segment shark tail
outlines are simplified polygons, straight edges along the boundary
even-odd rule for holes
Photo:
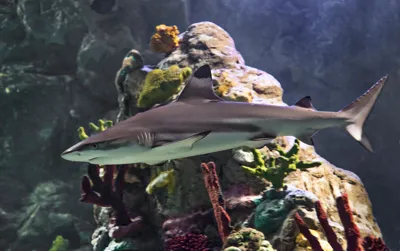
[[[363,126],[371,111],[386,81],[388,76],[387,75],[383,77],[375,84],[365,93],[357,99],[347,106],[341,110],[339,112],[345,115],[349,120],[350,124],[346,126],[347,132],[365,148],[371,152],[373,152],[372,147],[367,137],[363,132]]]

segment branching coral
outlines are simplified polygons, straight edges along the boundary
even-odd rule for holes
[[[142,108],[149,108],[156,104],[167,102],[173,95],[178,93],[184,81],[191,75],[192,71],[190,67],[180,68],[176,65],[174,65],[164,70],[159,69],[155,69],[149,72],[146,77],[145,82],[139,94],[137,102],[137,107]]]
[[[280,156],[276,157],[271,157],[265,162],[259,150],[255,149],[251,149],[255,158],[255,167],[242,166],[246,172],[266,179],[271,182],[275,189],[279,189],[284,188],[284,184],[283,180],[289,173],[297,170],[298,169],[303,170],[308,168],[320,166],[322,164],[319,162],[308,162],[299,160],[300,141],[296,139],[292,148],[286,153],[283,148],[278,145],[276,150],[279,152]]]
[[[169,53],[171,52],[179,46],[179,36],[178,38],[179,32],[177,26],[167,26],[163,24],[156,26],[156,31],[151,38],[150,43],[150,47],[152,51],[156,52],[165,53]]]
[[[144,220],[140,217],[131,220],[123,202],[123,193],[124,175],[126,170],[126,166],[119,166],[116,178],[114,180],[114,174],[116,171],[116,166],[105,166],[105,171],[103,179],[100,178],[99,170],[99,166],[90,164],[88,167],[88,176],[84,176],[82,180],[81,187],[82,193],[81,202],[89,203],[104,207],[112,207],[114,216],[111,223],[112,227],[112,231],[110,231],[110,235],[114,238],[122,238],[141,228]]]
[[[336,199],[336,202],[339,215],[344,228],[348,251],[365,251],[369,250],[380,251],[389,251],[388,247],[384,243],[382,239],[369,236],[362,239],[360,233],[360,231],[355,223],[348,199],[348,195],[346,193]],[[334,251],[342,251],[344,250],[337,240],[337,236],[329,224],[327,215],[319,201],[315,202],[315,210],[316,210],[318,219],[324,231],[328,241]],[[300,231],[307,239],[314,251],[323,251],[323,250],[319,241],[312,233],[299,214],[295,213],[295,221]]]
[[[208,240],[207,236],[200,234],[196,234],[191,233],[184,235],[175,237],[170,239],[166,242],[165,250],[168,251],[207,251],[212,250],[206,246],[208,246]]]
[[[99,123],[98,127],[97,125],[93,123],[89,123],[89,128],[90,128],[92,132],[99,132],[103,131],[112,126],[113,126],[113,121],[109,120],[103,121],[105,120],[99,119]],[[85,131],[84,127],[79,127],[78,130],[78,135],[81,141],[89,137]]]
[[[214,162],[206,163],[202,163],[201,166],[203,174],[205,185],[211,202],[213,207],[215,219],[216,219],[218,230],[222,241],[224,241],[230,233],[231,229],[230,222],[231,220],[225,209],[225,202],[221,190],[219,183],[218,177],[216,171],[216,167]]]
[[[175,173],[174,169],[169,170],[165,171],[158,173],[153,177],[151,182],[147,185],[146,190],[147,194],[152,194],[155,188],[159,188],[167,186],[169,195],[170,194],[172,194],[174,190],[176,184],[175,177]]]

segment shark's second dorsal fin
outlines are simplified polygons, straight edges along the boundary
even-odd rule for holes
[[[301,107],[306,109],[315,110],[316,110],[314,106],[312,105],[311,98],[310,96],[305,96],[307,97],[304,97],[298,101],[295,105],[296,106]]]
[[[212,78],[211,69],[209,65],[203,65],[192,74],[183,90],[177,100],[178,101],[183,102],[192,100],[215,101],[221,101],[223,100],[214,93],[213,88],[213,82]]]

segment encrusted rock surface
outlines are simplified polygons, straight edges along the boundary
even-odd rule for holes
[[[286,105],[282,100],[282,89],[278,81],[267,73],[245,65],[244,61],[236,50],[233,41],[222,28],[210,22],[202,22],[191,25],[182,36],[182,42],[179,48],[160,62],[157,66],[163,68],[176,64],[183,66],[189,66],[194,69],[206,63],[212,65],[212,73],[215,79],[215,91],[225,99],[230,100],[265,103],[279,105]],[[307,161],[323,161],[322,165],[302,172],[298,171],[292,173],[285,179],[286,183],[294,186],[299,189],[308,191],[316,196],[323,204],[327,210],[329,217],[341,240],[343,240],[343,233],[336,209],[335,198],[342,192],[348,192],[356,221],[363,235],[372,234],[376,236],[381,236],[380,230],[373,216],[371,205],[366,191],[362,183],[355,174],[335,167],[315,153],[313,147],[301,143],[300,158]],[[165,189],[159,189],[151,197],[156,206],[154,218],[159,222],[155,225],[161,225],[164,221],[193,213],[202,209],[209,209],[210,206],[199,166],[204,157],[200,156],[176,161],[175,168],[177,185],[173,194],[169,195]],[[240,207],[232,206],[232,202],[241,204],[245,207],[252,207],[251,203],[244,203],[258,198],[258,194],[269,186],[268,182],[248,175],[239,166],[253,160],[242,150],[236,150],[212,154],[205,159],[211,158],[217,163],[219,177],[226,200],[230,201],[228,207],[234,224],[245,219],[242,213],[237,212]],[[296,245],[297,229],[292,219],[293,213],[298,209],[302,210],[306,216],[306,221],[311,228],[320,231],[318,221],[309,203],[299,203],[289,209],[288,215],[279,226],[266,236],[277,250],[293,250]],[[293,141],[293,137],[282,137],[275,139],[277,143],[289,149]],[[207,43],[214,40],[213,35],[218,39],[218,43]],[[214,51],[219,48],[223,52]],[[245,214],[250,217],[248,210]],[[238,163],[242,159],[245,163]],[[211,48],[213,52],[210,57]]]

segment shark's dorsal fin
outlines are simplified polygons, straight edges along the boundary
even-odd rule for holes
[[[213,83],[212,78],[211,69],[209,65],[203,65],[192,74],[183,90],[177,100],[177,102],[184,102],[193,100],[214,101],[224,101],[214,93],[213,88]]]
[[[298,101],[295,105],[296,106],[312,110],[316,110],[314,106],[312,105],[312,101],[310,96],[305,96],[307,97],[304,97]]]

